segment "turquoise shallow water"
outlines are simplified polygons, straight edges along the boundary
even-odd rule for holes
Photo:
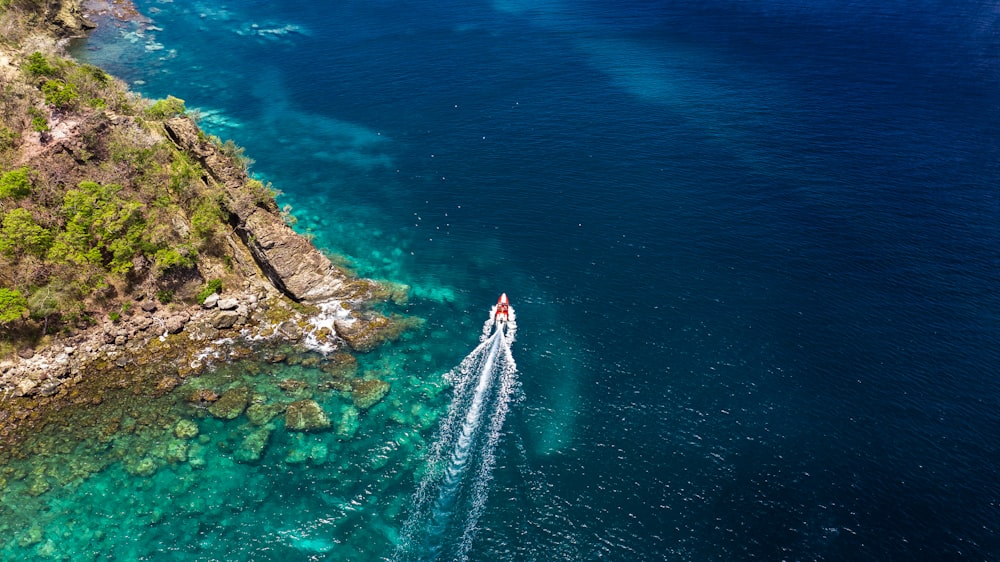
[[[254,430],[243,417],[228,423],[201,416],[184,402],[163,402],[150,428],[70,452],[86,480],[73,479],[72,463],[37,455],[3,493],[4,555],[110,559],[392,559],[416,504],[412,503],[455,391],[443,377],[477,346],[488,307],[505,290],[518,310],[518,391],[510,403],[467,557],[474,560],[997,559],[1000,433],[997,345],[1000,271],[997,126],[1000,97],[996,8],[981,2],[838,4],[818,2],[427,2],[264,3],[240,0],[226,5],[140,1],[150,24],[105,25],[75,51],[157,98],[171,93],[201,111],[204,128],[246,146],[256,173],[282,190],[302,229],[361,273],[411,285],[412,301],[395,309],[426,320],[401,341],[359,359],[359,372],[391,382],[388,398],[353,420],[349,398],[323,386],[323,371],[301,366],[241,364],[199,382],[219,390],[248,383],[273,400],[292,398],[276,381],[298,379],[333,418],[333,430],[299,437],[275,423],[259,462],[236,460]],[[200,434],[184,448],[171,433],[179,416],[198,419]],[[116,460],[123,450],[140,450],[157,471]]]

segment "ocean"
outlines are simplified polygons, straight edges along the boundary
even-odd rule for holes
[[[102,467],[62,481],[40,468],[2,495],[11,525],[1,557],[112,560],[1000,560],[1000,112],[1000,8],[989,2],[928,0],[919,2],[580,0],[505,1],[183,2],[137,0],[147,22],[106,22],[72,50],[76,58],[102,66],[149,97],[182,97],[207,131],[245,147],[255,174],[279,189],[302,231],[358,274],[409,286],[411,299],[389,310],[423,320],[400,340],[359,358],[359,368],[392,384],[387,400],[361,413],[335,394],[318,399],[335,424],[327,433],[297,434],[274,424],[261,460],[241,463],[232,448],[248,435],[244,421],[197,417],[198,442],[154,470],[96,459],[121,447],[140,447],[153,459],[171,459],[157,438],[104,437],[103,446],[63,453]],[[236,365],[205,375],[217,389],[237,382],[276,394],[276,380],[316,377],[304,365]],[[483,322],[502,291],[517,313],[513,342],[483,334]],[[19,489],[42,479],[52,488],[34,496]],[[56,463],[39,454],[33,466]]]

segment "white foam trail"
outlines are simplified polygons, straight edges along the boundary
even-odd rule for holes
[[[466,517],[466,523],[458,553],[458,559],[466,560],[474,539],[478,521],[485,509],[488,483],[492,480],[492,472],[496,461],[494,452],[502,433],[502,429],[511,400],[517,386],[516,367],[510,348],[510,344],[517,324],[511,324],[508,328],[507,337],[501,336],[504,340],[499,350],[501,354],[499,369],[500,386],[494,412],[490,420],[490,429],[484,449],[487,453],[481,462],[478,476],[472,485],[472,504]],[[513,314],[511,314],[511,322],[513,322]]]
[[[506,330],[493,324],[494,309],[484,327],[480,343],[454,370],[445,375],[454,384],[454,396],[427,458],[429,468],[414,494],[412,513],[402,529],[401,541],[392,560],[466,560],[475,537],[478,520],[484,511],[495,460],[494,452],[502,433],[502,428],[516,384],[516,368],[510,348],[516,329],[512,308]],[[472,460],[479,461],[478,471],[467,470]]]

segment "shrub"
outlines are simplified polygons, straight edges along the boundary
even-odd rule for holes
[[[184,100],[169,95],[167,98],[156,101],[146,112],[147,116],[158,119],[166,119],[184,114],[186,111]]]
[[[196,298],[198,303],[203,303],[207,297],[212,294],[220,292],[222,288],[222,281],[219,279],[210,279],[207,283],[205,287],[199,292]]]
[[[212,140],[218,147],[222,155],[231,158],[234,162],[245,170],[247,170],[253,165],[254,160],[245,155],[245,148],[238,145],[229,138],[224,143],[217,137],[213,136]]]
[[[101,85],[108,85],[111,81],[111,77],[100,68],[89,64],[85,64],[80,67],[84,72],[94,79],[94,81]]]
[[[30,194],[31,190],[31,181],[28,174],[29,168],[21,168],[4,173],[0,178],[0,198],[9,198],[20,199]]]
[[[10,149],[15,147],[19,136],[16,132],[1,125],[0,126],[0,151]]]
[[[174,291],[167,289],[163,289],[156,292],[157,300],[162,304],[167,304],[172,302],[174,295]]]
[[[275,199],[282,193],[276,190],[270,182],[264,183],[257,179],[252,178],[247,181],[246,187],[255,202],[259,205],[264,205],[275,204]]]
[[[196,239],[194,241],[198,246],[204,248],[211,239],[219,232],[225,220],[225,216],[218,203],[211,199],[203,199],[199,201],[191,214],[190,219]]]
[[[22,317],[28,310],[27,305],[27,301],[23,295],[17,290],[4,288],[0,288],[0,323],[8,323]]]
[[[32,318],[41,319],[56,315],[65,314],[74,307],[83,307],[72,283],[66,283],[59,281],[55,281],[33,291],[28,298],[28,305]]]
[[[203,172],[202,168],[183,152],[179,152],[174,154],[168,168],[169,172],[169,188],[172,192],[180,194],[190,191],[193,185],[201,179]]]
[[[75,108],[78,104],[79,100],[79,92],[74,84],[64,82],[60,80],[48,80],[42,87],[42,91],[45,99],[45,103],[56,107],[63,110]]]
[[[165,248],[156,251],[154,257],[155,266],[158,271],[162,273],[174,268],[186,268],[194,265],[194,257],[193,253],[182,247],[180,251],[172,248]]]
[[[32,107],[27,111],[32,118],[31,123],[33,131],[43,133],[50,130],[45,114],[37,108]]]
[[[23,68],[29,75],[36,76],[55,76],[58,72],[56,68],[50,64],[46,57],[41,53],[37,51],[29,55],[28,59]]]

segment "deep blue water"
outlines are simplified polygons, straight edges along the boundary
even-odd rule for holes
[[[79,52],[154,97],[177,96],[202,112],[205,129],[245,146],[256,173],[273,183],[318,245],[345,257],[362,274],[410,284],[413,298],[402,310],[429,320],[411,339],[410,360],[391,347],[372,356],[425,381],[438,378],[474,348],[485,312],[503,290],[517,309],[519,399],[512,402],[469,555],[472,560],[987,560],[1000,558],[1000,199],[1000,7],[984,2],[625,1],[463,2],[283,2],[177,3],[137,1],[156,28],[104,25]],[[242,531],[221,531],[199,556],[270,560],[267,547],[244,542],[282,513],[283,492],[241,511]],[[312,559],[389,558],[408,509],[381,516],[383,544],[351,545],[352,533],[337,532],[337,548],[313,551]],[[297,469],[264,463],[244,471],[278,489],[286,472],[303,498],[320,495]],[[162,529],[133,538],[152,552],[192,552],[180,533]],[[419,460],[404,461],[388,493],[410,497]],[[325,503],[306,506],[322,522]]]

